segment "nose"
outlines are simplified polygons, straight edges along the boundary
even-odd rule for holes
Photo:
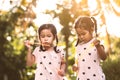
[[[80,38],[83,39],[83,35],[81,35]]]
[[[48,39],[49,38],[45,37],[44,40],[47,41]]]
[[[84,36],[80,35],[82,36],[79,36],[80,40],[83,41]]]

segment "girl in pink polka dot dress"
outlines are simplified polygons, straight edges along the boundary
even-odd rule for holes
[[[44,24],[40,26],[38,30],[40,42],[41,45],[35,48],[33,52],[32,53],[31,55],[31,48],[30,43],[27,39],[27,41],[25,41],[25,45],[26,45],[28,49],[27,60],[27,64],[28,66],[32,66],[35,62],[37,67],[35,75],[35,80],[64,80],[64,78],[63,78],[65,74],[65,62],[64,57],[65,59],[65,54],[62,48],[57,46],[54,46],[53,44],[55,39],[57,44],[58,43],[57,32],[55,26],[52,24]]]
[[[100,44],[100,41],[93,36],[93,32],[95,31],[97,37],[97,26],[95,18],[93,17],[83,16],[85,17],[79,17],[75,23],[75,26],[74,26],[77,33],[78,39],[76,46],[77,46],[76,50],[75,63],[73,66],[73,71],[76,71],[77,73],[77,79],[75,80],[105,80],[105,76],[100,65],[100,60],[105,60],[107,56],[106,56],[103,45]]]

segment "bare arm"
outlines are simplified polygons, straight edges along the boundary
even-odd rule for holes
[[[64,59],[61,61],[60,71],[59,69],[58,73],[59,75],[64,76],[66,71],[66,63]]]
[[[97,51],[101,59],[104,60],[108,57],[107,56],[104,49],[104,46],[100,45],[100,41],[99,40],[95,40],[94,43],[94,44],[97,49]]]
[[[25,41],[25,45],[28,49],[28,52],[26,58],[26,65],[28,66],[32,66],[34,64],[35,60],[35,56],[31,54],[32,49],[31,48],[30,43],[27,39],[27,41]]]
[[[106,52],[105,54],[104,47],[101,45],[97,45],[96,47],[99,55],[102,60],[105,60],[107,57]]]
[[[64,59],[61,61],[61,69],[64,73],[66,70],[66,63]]]
[[[28,51],[26,59],[26,65],[28,66],[32,66],[34,64],[35,60],[35,56],[31,54],[31,49],[28,49]]]

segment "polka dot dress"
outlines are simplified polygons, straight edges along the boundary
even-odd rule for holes
[[[78,67],[79,67],[77,79],[75,80],[105,80],[105,77],[103,71],[102,73],[102,69],[100,65],[100,59],[97,53],[97,50],[95,46],[91,46],[92,41],[93,43],[93,38],[92,40],[85,44],[79,44],[77,47],[77,52],[76,50],[77,54],[76,55],[78,59]]]
[[[60,69],[61,59],[65,55],[63,50],[61,48],[60,51],[62,52],[58,53],[55,53],[55,51],[46,51],[42,52],[44,51],[39,51],[39,47],[37,47],[33,52],[34,57],[35,55],[35,59],[37,66],[37,67],[35,75],[35,80],[64,80],[63,77],[59,76],[58,73],[58,69]]]

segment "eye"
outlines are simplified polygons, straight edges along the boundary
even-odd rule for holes
[[[40,35],[41,38],[44,38],[46,36],[44,35]]]
[[[47,34],[47,37],[51,37],[53,36],[49,34],[48,36]]]
[[[81,35],[85,35],[87,33],[81,33]]]
[[[78,33],[77,35],[79,36],[82,35]]]

